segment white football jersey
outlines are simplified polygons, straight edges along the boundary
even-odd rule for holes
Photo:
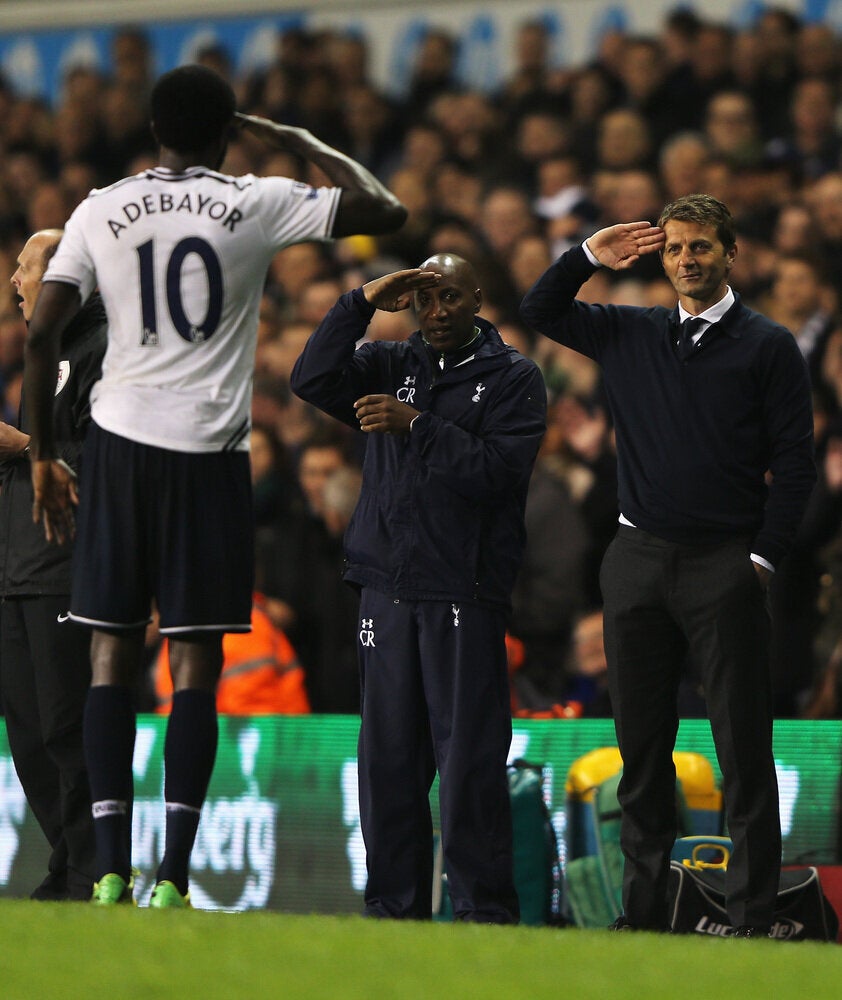
[[[90,193],[72,214],[44,278],[76,285],[83,301],[98,287],[108,315],[108,342],[101,379],[92,390],[92,417],[100,427],[131,440],[180,451],[248,450],[252,377],[259,309],[268,263],[279,249],[297,242],[330,238],[341,189],[315,188],[283,177],[229,176],[199,166],[180,173],[157,167]]]

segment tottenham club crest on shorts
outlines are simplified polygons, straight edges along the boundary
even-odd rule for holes
[[[56,396],[60,393],[67,383],[70,372],[70,364],[69,360],[63,360],[59,362],[58,368],[57,381],[55,391]]]

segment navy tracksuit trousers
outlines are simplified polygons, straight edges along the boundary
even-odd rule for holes
[[[361,724],[358,752],[361,825],[367,853],[366,914],[385,917],[431,918],[433,838],[429,793],[438,769],[442,845],[453,911],[457,919],[501,923],[518,922],[519,908],[512,873],[512,827],[506,763],[512,736],[503,611],[471,605],[432,601],[402,601],[365,587],[361,594],[359,644],[362,691]]]

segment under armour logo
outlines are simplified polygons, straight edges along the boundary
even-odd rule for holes
[[[415,385],[416,381],[416,376],[407,376],[404,381],[404,385],[409,386]]]
[[[454,627],[458,627],[460,623],[459,620],[460,609],[456,604],[452,604],[453,623]]]
[[[374,624],[373,619],[367,619],[363,618],[361,621],[361,629],[359,635],[360,641],[363,646],[371,647],[375,647],[374,634]]]
[[[480,400],[480,394],[484,391],[486,387],[480,382],[476,387],[475,394],[472,398],[472,402],[478,403]]]

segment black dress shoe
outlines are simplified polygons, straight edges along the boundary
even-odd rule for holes
[[[769,938],[770,931],[770,927],[764,927],[748,925],[741,925],[734,928],[732,936],[736,938]]]
[[[635,927],[630,923],[627,917],[622,913],[613,923],[609,925],[607,929],[614,931],[634,931]]]
[[[59,872],[49,872],[42,882],[30,893],[30,899],[38,901],[63,901],[68,898],[67,875],[66,871]]]

